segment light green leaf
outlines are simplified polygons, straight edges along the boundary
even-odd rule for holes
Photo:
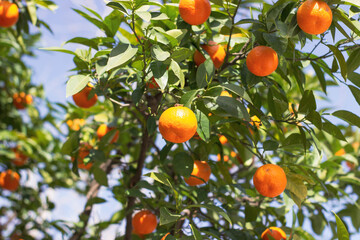
[[[351,112],[344,110],[339,110],[331,114],[345,121],[354,126],[358,126],[356,127],[360,128],[360,118],[356,115]]]
[[[32,24],[35,26],[37,22],[37,14],[35,2],[33,0],[25,2],[27,3],[26,5],[29,13]]]
[[[161,49],[162,48],[158,45],[153,45],[151,49],[151,53],[153,57],[154,58],[159,61],[164,61],[170,57],[170,53]]]
[[[335,216],[336,220],[337,227],[337,231],[338,239],[341,240],[349,240],[349,234],[344,224],[340,218],[338,217],[334,211],[332,211]]]
[[[191,108],[191,103],[192,105],[193,100],[196,96],[199,90],[191,90],[187,92],[181,97],[180,102],[180,104],[182,104],[186,107]]]
[[[192,230],[194,237],[195,240],[201,240],[203,239],[200,233],[193,224],[190,224],[190,226]]]
[[[198,109],[195,112],[198,123],[197,134],[198,132],[199,137],[205,141],[208,141],[210,137],[210,122],[206,114],[205,114]]]
[[[106,71],[108,71],[114,68],[119,67],[127,62],[133,58],[136,54],[138,50],[138,48],[133,46],[129,44],[120,44],[117,46],[111,51],[109,59],[107,64]]]
[[[185,84],[185,78],[184,74],[181,69],[177,62],[175,60],[171,59],[170,67],[171,69],[174,73],[176,77],[180,80],[180,84],[181,88],[184,88]]]
[[[146,176],[147,176],[154,179],[155,180],[171,188],[173,188],[172,185],[169,180],[164,174],[155,172],[151,172],[145,175]]]
[[[293,197],[294,202],[297,204],[300,209],[301,205],[301,201],[302,202],[306,199],[307,195],[307,188],[304,183],[304,178],[302,175],[289,172],[289,173],[286,174],[287,180],[287,184],[286,189],[296,196],[295,200]]]
[[[167,208],[163,207],[161,207],[160,210],[160,222],[159,224],[160,226],[176,222],[181,216],[180,214],[172,214]]]
[[[73,77],[72,75],[66,85],[66,97],[72,96],[82,90],[91,80],[91,79],[90,75],[74,75]]]

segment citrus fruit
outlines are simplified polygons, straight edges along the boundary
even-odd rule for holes
[[[343,147],[342,149],[338,150],[335,154],[335,156],[341,156],[345,154],[346,153]]]
[[[228,162],[229,160],[229,156],[228,155],[224,155],[223,158],[224,162]],[[217,161],[221,161],[221,155],[219,154],[217,154]]]
[[[202,44],[201,46],[209,55],[213,63],[216,68],[220,68],[224,61],[226,54],[226,53],[223,47],[215,42],[211,41],[209,41],[208,44]],[[194,54],[194,61],[197,66],[198,66],[204,62],[205,62],[206,58],[202,55],[202,53],[197,50],[196,50]]]
[[[279,195],[285,190],[287,183],[287,179],[284,171],[280,166],[272,164],[267,164],[258,168],[255,173],[253,177],[253,179],[254,185],[257,191],[262,195],[268,197],[275,197]]]
[[[230,155],[232,156],[230,157],[236,157],[237,156],[236,152],[232,151],[231,151]]]
[[[271,227],[267,229],[262,233],[261,238],[263,240],[270,240],[269,236],[270,236],[275,240],[286,240],[286,235],[284,231],[280,228],[276,227]]]
[[[96,94],[91,98],[89,100],[89,96],[92,89],[93,88],[88,85],[87,85],[79,92],[73,95],[73,99],[76,105],[82,108],[89,108],[96,104],[97,100],[97,96]]]
[[[211,13],[211,6],[209,0],[180,0],[179,5],[179,12],[182,19],[186,22],[191,25],[199,25],[204,23],[209,17]]]
[[[78,168],[86,170],[89,170],[92,166],[93,164],[90,162],[89,161],[86,165],[84,162],[84,158],[88,156],[90,154],[90,150],[93,148],[90,144],[86,143],[81,143],[78,152]],[[75,157],[72,157],[72,162],[76,161],[75,160]]]
[[[171,107],[164,111],[160,117],[159,122],[159,130],[164,139],[170,142],[177,143],[182,143],[188,140],[193,137],[196,132],[197,128],[197,120],[195,115],[193,111],[186,107],[180,106],[174,106],[176,107]]]
[[[109,127],[105,124],[101,124],[97,130],[97,136],[99,140],[99,142],[102,138],[103,137],[109,132],[114,129],[116,128],[113,128]],[[114,137],[112,138],[111,143],[115,143],[118,139],[119,135],[119,132],[118,129],[115,133]]]
[[[330,8],[326,2],[319,0],[308,0],[302,3],[297,12],[297,22],[299,27],[306,33],[315,35],[324,33],[330,26],[332,22],[332,12]]]
[[[251,120],[250,124],[257,127],[257,128],[261,126],[261,120],[255,115],[250,118]]]
[[[166,238],[170,233],[168,233],[162,237],[161,240],[165,240]]]
[[[143,210],[138,212],[133,216],[132,221],[132,225],[135,233],[141,235],[149,234],[153,232],[156,229],[157,225],[157,219],[156,217],[151,211],[147,210]]]
[[[220,143],[223,145],[227,143],[228,141],[228,140],[224,135],[220,135],[219,138]]]
[[[5,28],[13,26],[18,21],[19,15],[19,10],[16,4],[6,1],[0,1],[0,27],[5,27]]]
[[[20,110],[23,109],[25,109],[26,106],[31,104],[33,101],[33,99],[31,95],[27,94],[23,93],[25,92],[22,92],[18,93],[14,93],[12,99],[13,97],[13,103],[15,107],[16,108]]]
[[[16,191],[19,186],[20,177],[19,174],[9,169],[9,170],[6,171],[1,173],[0,176],[0,187],[7,190],[12,191]]]
[[[20,167],[21,166],[25,165],[27,163],[28,157],[24,154],[17,148],[12,148],[12,150],[15,154],[15,158],[13,159],[12,160],[13,164]]]
[[[208,182],[209,179],[211,174],[211,169],[209,165],[206,161],[202,161],[196,160],[194,162],[193,170],[190,177],[188,178],[184,178],[185,181],[188,185],[193,186],[200,185],[205,183]]]
[[[276,52],[271,48],[266,46],[257,46],[251,50],[247,56],[246,61],[247,68],[248,68],[250,72],[257,76],[265,76],[269,75],[274,72],[277,68],[278,64],[278,56]]]
[[[83,119],[79,119],[77,118],[72,120],[70,119],[66,121],[66,122],[70,129],[74,130],[72,131],[76,131],[80,130],[81,127],[85,125],[85,120]]]

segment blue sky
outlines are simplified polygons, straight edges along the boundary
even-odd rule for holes
[[[43,29],[43,35],[39,47],[56,47],[60,46],[66,41],[74,37],[95,37],[103,34],[99,30],[74,12],[71,8],[82,9],[81,5],[85,5],[99,13],[100,15],[105,16],[110,10],[103,1],[95,0],[55,0],[59,7],[54,13],[46,10],[40,10],[39,16],[50,25],[54,33],[54,35]],[[27,59],[28,64],[33,68],[33,83],[44,85],[47,98],[53,102],[61,102],[72,101],[71,97],[67,99],[65,97],[65,82],[72,73],[68,71],[74,67],[71,55],[61,53],[36,50],[36,58]],[[46,217],[53,220],[60,219],[76,222],[79,214],[82,210],[85,203],[85,198],[78,195],[70,190],[50,190],[46,193],[56,202],[56,207],[54,212],[50,214],[46,214]],[[329,88],[328,95],[331,100],[330,105],[337,109],[345,109],[360,115],[359,107],[348,88],[342,85],[340,87],[336,87]],[[100,196],[106,198],[108,202],[100,205],[96,205],[90,223],[110,218],[114,209],[118,211],[121,207],[117,201],[112,200],[112,193],[103,188],[100,193]],[[113,239],[115,234],[123,231],[123,225],[112,226],[102,237],[105,239]],[[110,184],[116,184],[116,179],[122,176],[118,172],[113,172],[110,178]],[[80,45],[67,44],[64,48],[74,49]],[[322,102],[318,102],[318,107],[329,106],[329,103]],[[326,47],[318,48],[318,54],[327,51]],[[82,179],[86,179],[86,174],[82,174]],[[359,236],[351,238],[359,240]],[[329,232],[324,232],[325,237]],[[306,50],[311,47],[305,47]]]

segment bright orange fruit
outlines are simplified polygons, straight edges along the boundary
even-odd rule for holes
[[[277,68],[278,64],[278,56],[276,52],[271,48],[266,46],[257,46],[251,50],[247,56],[246,61],[247,68],[248,68],[250,72],[257,76],[265,76],[269,75],[274,72]]]
[[[224,61],[226,54],[226,53],[223,47],[215,42],[211,41],[209,41],[208,44],[204,44],[200,46],[209,54],[209,55],[213,63],[216,68],[220,68]],[[204,62],[205,62],[206,58],[202,55],[202,53],[197,50],[196,50],[194,54],[194,61],[197,66],[198,66]]]
[[[272,164],[267,164],[258,168],[255,173],[253,177],[253,179],[254,185],[257,191],[262,195],[268,197],[275,197],[281,194],[285,189],[287,184],[287,180],[286,175],[284,171],[280,166]]]
[[[211,6],[209,0],[180,0],[179,5],[179,12],[182,19],[186,22],[191,25],[199,25],[204,23],[209,17],[211,13]]]
[[[228,162],[229,160],[229,156],[228,155],[224,155],[223,158],[224,162]],[[221,155],[219,154],[217,154],[217,161],[221,161]]]
[[[193,170],[190,177],[188,178],[184,178],[185,181],[188,185],[193,186],[200,185],[205,183],[208,182],[209,179],[211,174],[211,169],[209,165],[206,161],[202,161],[196,160],[194,162]]]
[[[76,118],[77,119],[71,119],[73,120],[70,119],[66,121],[66,122],[70,129],[74,130],[75,131],[81,130],[80,129],[81,127],[85,125],[85,121],[84,119],[80,119]]]
[[[90,154],[90,150],[93,148],[90,144],[86,143],[81,143],[79,148],[78,157],[78,168],[86,170],[92,169],[91,168],[93,164],[94,163],[89,162],[86,164],[83,162],[84,158],[88,156]],[[75,157],[72,157],[72,162],[76,161],[75,160]]]
[[[171,107],[164,111],[160,117],[159,122],[159,130],[164,139],[170,142],[177,143],[182,143],[188,140],[193,137],[196,132],[197,128],[197,120],[195,115],[193,111],[187,107],[179,106],[174,106],[176,107]]]
[[[97,136],[99,140],[99,142],[102,138],[103,137],[109,132],[114,129],[116,128],[113,128],[109,127],[105,124],[101,124],[97,130]],[[115,143],[118,139],[119,135],[119,131],[118,129],[115,133],[115,134],[113,138],[110,143]]]
[[[267,229],[262,233],[261,238],[263,240],[270,240],[269,236],[270,236],[275,240],[286,240],[286,235],[284,231],[280,228],[276,227],[271,227]]]
[[[13,103],[15,107],[16,108],[20,110],[23,109],[25,109],[27,105],[30,105],[33,101],[33,99],[31,95],[27,94],[23,93],[25,92],[22,92],[18,93],[14,93],[12,99],[13,97]]]
[[[20,178],[19,174],[9,169],[6,171],[1,173],[0,176],[0,187],[7,190],[11,191],[15,191],[18,189],[19,185]]]
[[[219,138],[220,143],[223,145],[227,143],[228,141],[228,140],[224,135],[220,135]]]
[[[315,35],[324,33],[330,26],[332,22],[332,12],[330,8],[327,3],[321,0],[308,0],[302,3],[297,12],[297,22],[300,28],[306,33]]]
[[[92,89],[92,87],[88,86],[86,86],[79,92],[73,95],[73,99],[76,105],[82,108],[89,108],[96,104],[98,98],[96,94],[91,98],[89,100],[89,96]]]
[[[19,15],[19,10],[17,5],[8,1],[0,1],[0,27],[5,27],[5,28],[13,26],[18,21]]]
[[[12,158],[12,163],[17,166],[22,166],[26,164],[28,160],[28,157],[24,154],[17,148],[12,148],[12,150],[15,154],[15,158],[13,160]]]
[[[220,96],[231,97],[233,96],[227,91],[225,90],[221,92]]]
[[[132,225],[135,233],[139,235],[143,235],[152,233],[156,228],[157,226],[157,219],[156,217],[151,211],[147,210],[143,210],[138,212],[133,216],[132,221]]]

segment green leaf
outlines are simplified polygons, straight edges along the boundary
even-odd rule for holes
[[[154,61],[150,63],[150,68],[152,71],[153,75],[161,90],[163,90],[166,88],[168,81],[168,76],[167,65],[166,65],[162,62],[158,61]]]
[[[110,2],[106,4],[108,5],[106,6],[112,7],[110,8],[116,9],[120,11],[125,14],[127,14],[126,8],[119,2]]]
[[[137,104],[140,100],[142,97],[144,92],[144,88],[139,85],[138,85],[136,89],[133,92],[131,96],[133,103]]]
[[[78,131],[74,132],[67,138],[67,139],[63,145],[61,149],[61,152],[64,154],[68,155],[72,155],[74,151],[78,148],[79,144],[79,138],[80,132]]]
[[[180,102],[180,104],[182,104],[186,107],[191,108],[191,105],[199,90],[191,90],[187,92],[181,97]]]
[[[356,21],[353,21],[349,19],[349,17],[343,12],[344,11],[337,8],[336,8],[332,9],[332,10],[334,18],[336,18],[341,21],[349,28],[359,36],[360,36],[360,27],[357,25],[360,24]],[[355,6],[358,6],[358,2],[357,5]],[[357,0],[353,0],[355,1]]]
[[[74,52],[63,48],[53,47],[49,47],[47,48],[39,48],[40,50],[53,51],[65,53],[70,54],[75,56],[79,56]]]
[[[288,43],[288,39],[280,36],[279,35],[276,31],[276,33],[263,33],[263,37],[276,52],[281,55],[282,54],[286,51]]]
[[[188,209],[193,208],[205,208],[209,210],[213,211],[220,215],[224,217],[225,220],[232,224],[232,222],[230,218],[226,212],[221,208],[213,205],[207,204],[193,204],[195,205],[191,205],[187,206]]]
[[[153,132],[154,134],[157,128],[156,121],[156,117],[154,116],[149,116],[149,118],[147,120],[147,130],[150,136],[151,134],[152,136]]]
[[[82,90],[91,80],[91,79],[90,75],[74,75],[73,77],[72,75],[66,85],[66,97],[72,96]]]
[[[279,143],[275,141],[271,140],[267,140],[263,143],[263,147],[265,151],[272,151],[277,149],[279,145]]]
[[[211,81],[215,71],[215,68],[211,59],[209,57],[208,59],[198,67],[196,74],[196,81],[198,88],[203,88],[207,86]]]
[[[175,60],[171,59],[170,67],[171,69],[174,73],[176,77],[180,80],[180,84],[181,88],[184,88],[185,84],[185,78],[184,74],[181,69],[179,65]]]
[[[67,41],[66,43],[73,43],[82,44],[82,45],[90,47],[94,49],[98,50],[98,47],[96,42],[91,39],[86,38],[82,37],[76,37],[74,38],[73,38]]]
[[[34,1],[32,0],[28,1],[27,0],[26,4],[30,17],[31,21],[34,26],[36,26],[37,20],[37,16],[36,5]]]
[[[111,51],[109,59],[107,64],[106,71],[108,71],[114,68],[119,67],[127,62],[133,58],[136,54],[138,50],[138,48],[133,46],[129,44],[120,44],[117,46]]]
[[[340,218],[338,217],[334,211],[332,211],[335,216],[336,220],[337,228],[337,235],[339,240],[349,240],[349,234],[344,224]]]
[[[118,30],[122,21],[123,15],[118,11],[114,10],[107,16],[105,18],[103,22],[105,23],[109,30],[109,35],[107,36],[113,38]]]
[[[158,45],[153,45],[151,49],[151,54],[153,57],[155,59],[159,61],[164,61],[170,57],[170,53],[161,49],[162,48]]]
[[[104,186],[108,186],[108,181],[106,172],[99,167],[93,167],[93,172],[95,180],[100,184]]]
[[[348,86],[352,93],[355,99],[360,106],[360,89],[358,89],[358,88],[351,85],[348,85]]]
[[[307,195],[307,188],[304,183],[304,178],[302,175],[289,172],[289,173],[286,174],[287,180],[287,184],[286,189],[296,196],[295,200],[293,197],[294,202],[297,204],[300,209],[301,205],[301,201],[302,202],[306,199]]]
[[[161,207],[160,210],[160,222],[159,224],[160,226],[176,222],[181,216],[180,214],[174,214],[170,213],[168,209],[164,207]]]
[[[360,64],[360,48],[358,49],[357,49],[351,53],[346,63],[347,63],[347,69],[350,74],[352,72],[359,68]]]
[[[169,180],[164,174],[155,172],[151,172],[145,175],[146,176],[147,176],[155,180],[160,183],[165,185],[171,188],[173,188],[173,187]]]
[[[306,116],[307,121],[308,120],[315,126],[320,130],[322,129],[322,122],[321,117],[319,113],[315,111],[313,111],[309,112]]]
[[[234,93],[239,96],[242,97],[245,95],[245,89],[238,85],[232,84],[222,84],[221,86],[230,91],[233,93]]]
[[[316,109],[316,103],[314,95],[312,90],[306,90],[304,93],[302,98],[300,102],[299,109],[298,111],[306,114],[312,111],[315,111]]]
[[[210,137],[210,122],[206,114],[205,114],[198,109],[195,112],[195,113],[197,120],[198,123],[197,132],[200,138],[206,141],[208,141]]]
[[[311,62],[311,66],[312,66],[316,74],[316,75],[318,78],[319,79],[322,90],[326,93],[326,81],[324,76],[324,72],[321,69],[317,64],[318,63]]]
[[[216,102],[221,109],[222,109],[230,115],[228,116],[232,116],[240,119],[244,119],[248,121],[250,121],[250,117],[243,103],[240,102],[234,98],[232,98],[224,96],[220,96],[216,98]]]
[[[339,110],[331,114],[345,121],[354,126],[358,126],[356,127],[360,128],[360,118],[356,115],[351,112],[344,110]]]
[[[340,66],[341,74],[345,80],[346,78],[347,80],[347,72],[348,72],[346,63],[345,59],[340,50],[336,47],[332,45],[328,44],[327,47],[334,53],[335,57],[337,60]]]
[[[190,177],[191,174],[193,170],[194,162],[190,155],[188,153],[184,152],[180,152],[176,154],[175,155],[173,161],[173,167],[176,173],[180,175],[180,176],[189,177]]]
[[[190,226],[192,230],[192,232],[194,236],[194,240],[201,240],[203,239],[200,233],[193,224],[190,224]]]
[[[260,211],[260,208],[258,207],[251,206],[248,204],[246,204],[245,209],[245,222],[251,222],[256,221],[258,215]]]
[[[160,162],[164,162],[167,157],[168,154],[174,144],[175,143],[170,143],[166,145],[161,149],[160,154]]]
[[[104,203],[107,201],[104,199],[99,197],[95,197],[90,199],[89,199],[86,204],[88,206],[90,206],[94,204],[99,204]]]
[[[323,130],[328,133],[340,140],[345,141],[347,141],[346,140],[339,128],[325,119],[325,122],[323,122]]]
[[[177,49],[171,54],[171,58],[175,60],[177,62],[181,62],[190,57],[193,53],[190,49],[186,48],[179,48]]]

